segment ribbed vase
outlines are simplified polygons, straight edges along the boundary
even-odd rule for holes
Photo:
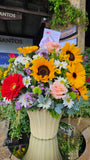
[[[27,151],[23,159],[24,160],[62,160],[62,157],[59,150],[57,136],[56,136],[52,139],[48,140],[44,140],[38,139],[32,136],[34,135],[31,134],[29,142],[29,146]]]
[[[51,139],[57,135],[57,133],[59,125],[60,119],[58,119],[52,118],[52,117],[49,112],[45,109],[41,109],[39,112],[39,110],[33,111],[28,110],[27,112],[30,120],[30,129],[33,136],[40,139]],[[61,119],[61,115],[62,115],[61,113],[60,117]]]

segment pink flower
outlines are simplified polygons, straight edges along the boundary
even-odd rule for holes
[[[87,78],[86,81],[89,82],[90,82],[90,78]]]
[[[10,56],[10,58],[16,58],[17,56],[13,53],[11,53]]]
[[[60,48],[60,44],[56,42],[49,42],[44,45],[47,47],[47,51],[50,53],[53,53],[55,51],[57,54],[59,52]]]
[[[65,85],[60,83],[57,81],[55,82],[51,85],[50,86],[50,90],[51,90],[50,94],[55,98],[57,99],[61,99],[62,97],[62,99],[66,97],[65,93],[66,95],[67,91],[67,88],[64,86]]]
[[[86,59],[88,56],[83,57]]]

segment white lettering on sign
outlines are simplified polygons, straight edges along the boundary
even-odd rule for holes
[[[16,18],[16,14],[15,13],[5,12],[0,12],[0,16],[3,16],[13,18],[11,17]]]

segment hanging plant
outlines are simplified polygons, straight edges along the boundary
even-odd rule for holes
[[[81,25],[83,25],[85,30],[87,30],[87,26],[89,21],[88,22],[87,12],[84,14],[82,10],[78,8],[74,7],[76,6],[71,5],[69,0],[49,0],[50,4],[49,7],[52,14],[53,14],[51,22],[51,28],[57,27],[57,29],[59,25],[59,29],[61,25],[62,26],[67,27],[69,25],[67,24],[72,24],[80,26]]]

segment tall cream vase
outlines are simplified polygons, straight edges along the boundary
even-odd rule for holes
[[[51,139],[57,135],[59,124],[61,118],[62,114],[61,112],[60,117],[59,119],[57,119],[53,118],[50,114],[46,109],[42,109],[40,110],[32,111],[28,110],[27,112],[30,120],[30,126],[31,134],[35,137],[39,139]]]

